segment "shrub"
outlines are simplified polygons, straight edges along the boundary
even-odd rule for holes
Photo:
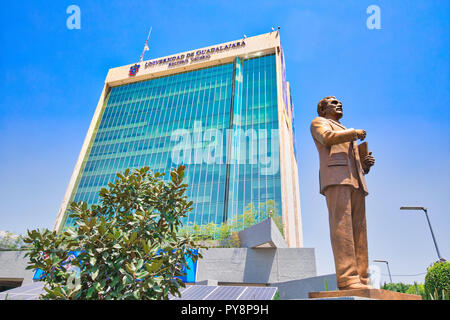
[[[386,283],[380,288],[382,289],[396,292],[405,293],[409,289],[411,285],[402,283]]]
[[[192,208],[192,201],[188,201],[185,194],[187,185],[183,183],[184,165],[171,172],[169,182],[161,180],[163,174],[150,172],[148,167],[134,170],[131,174],[129,168],[122,174],[118,174],[118,179],[113,183],[108,184],[109,189],[104,188],[100,190],[100,204],[89,207],[83,202],[71,204],[71,217],[75,218],[76,226],[61,233],[35,230],[29,231],[25,242],[32,246],[27,254],[30,258],[30,264],[27,269],[42,269],[45,274],[45,294],[40,298],[47,299],[168,299],[169,294],[179,295],[179,289],[185,285],[180,278],[185,275],[183,269],[190,257],[195,262],[199,256],[193,249],[197,245],[188,235],[181,237],[177,235],[182,220]],[[67,258],[75,250],[78,255]]]
[[[422,300],[426,300],[426,298],[424,286],[423,284],[419,284],[415,282],[414,284],[409,286],[405,293],[408,294],[418,295],[422,296]]]
[[[427,269],[427,273],[425,277],[425,292],[427,297],[433,299],[437,299],[441,300],[444,299],[448,299],[450,290],[450,262],[442,262],[440,261],[433,264]]]
[[[233,217],[226,222],[224,222],[218,225],[211,222],[205,225],[201,225],[189,223],[180,228],[179,233],[181,235],[192,235],[195,239],[200,241],[208,247],[239,247],[240,243],[239,241],[238,232],[268,218],[272,218],[275,224],[278,228],[280,232],[284,237],[282,218],[278,213],[277,203],[273,200],[267,200],[267,201],[259,204],[259,212],[252,202],[248,203],[243,213]]]
[[[16,235],[7,231],[6,232],[0,231],[0,250],[4,249],[5,250],[11,249],[9,250],[19,249],[24,247],[23,237],[21,236]]]
[[[278,290],[277,290],[272,300],[280,300],[280,294]]]

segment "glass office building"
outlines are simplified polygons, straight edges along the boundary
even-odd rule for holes
[[[67,205],[73,201],[84,201],[91,205],[99,202],[98,191],[116,179],[116,174],[130,168],[150,167],[152,171],[169,173],[171,169],[181,164],[186,166],[186,182],[188,186],[188,196],[194,203],[193,211],[185,219],[184,224],[235,223],[236,219],[245,212],[254,211],[257,223],[271,216],[279,216],[287,242],[292,247],[302,247],[302,242],[297,169],[292,124],[293,111],[291,107],[289,85],[285,80],[284,62],[277,32],[267,34],[113,69],[108,74],[105,86],[78,160],[55,225],[56,231],[72,225],[74,221],[68,215]]]

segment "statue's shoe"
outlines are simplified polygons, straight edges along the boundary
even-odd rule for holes
[[[361,283],[354,283],[347,286],[341,287],[339,287],[339,290],[347,290],[364,289],[371,289],[371,287],[367,285],[365,285]]]
[[[368,278],[360,278],[360,282],[364,285],[366,285],[369,289],[373,289],[373,288],[370,284],[370,282]]]

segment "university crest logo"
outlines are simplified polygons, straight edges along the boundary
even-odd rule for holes
[[[131,66],[129,72],[129,76],[135,76],[137,73],[140,67],[140,65],[138,64],[134,64],[136,65]]]

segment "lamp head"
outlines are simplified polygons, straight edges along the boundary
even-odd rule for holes
[[[417,207],[407,206],[404,206],[400,207],[400,210],[422,210],[426,212],[427,210],[427,208],[423,207]]]
[[[374,262],[387,263],[389,262],[385,260],[373,260]]]

